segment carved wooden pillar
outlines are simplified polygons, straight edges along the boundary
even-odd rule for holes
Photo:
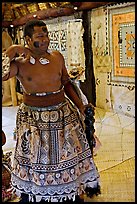
[[[93,157],[93,147],[95,147],[96,143],[94,136],[95,129],[94,128],[94,121],[95,123],[94,114],[94,108],[90,106],[88,107],[86,107],[85,114],[86,116],[84,122],[85,122],[86,130],[85,128],[86,137],[88,141],[91,151]]]

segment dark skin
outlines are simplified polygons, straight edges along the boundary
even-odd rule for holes
[[[6,137],[4,131],[2,129],[2,147],[6,142]]]
[[[65,65],[64,59],[60,52],[56,51],[53,51],[50,53],[47,52],[50,40],[49,40],[47,28],[46,26],[34,26],[34,31],[32,35],[32,37],[26,36],[27,47],[25,47],[21,45],[13,45],[8,48],[5,52],[9,57],[11,61],[10,73],[8,77],[8,79],[12,77],[16,76],[18,78],[22,85],[26,93],[31,93],[50,92],[57,91],[61,88],[62,84],[61,80],[63,75],[68,75]],[[83,115],[84,113],[85,107],[75,92],[72,85],[70,83],[66,83],[64,87],[66,95],[69,97],[78,108]],[[39,62],[39,58],[43,57],[49,60],[50,62],[49,64],[43,65]],[[30,63],[29,58],[30,60],[30,56],[34,57],[36,59],[36,63],[34,65]],[[12,59],[16,56],[16,52],[17,53],[24,56],[23,58],[19,58],[14,60]],[[2,81],[7,80],[7,76],[5,76],[5,78],[4,76]]]

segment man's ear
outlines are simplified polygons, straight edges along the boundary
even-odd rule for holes
[[[27,43],[28,45],[29,43],[31,40],[32,39],[28,36],[26,36],[25,39]]]

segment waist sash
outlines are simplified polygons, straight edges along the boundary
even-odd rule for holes
[[[46,93],[45,94],[43,93],[39,94],[41,93],[33,94],[28,94],[24,92],[23,96],[23,100],[24,104],[28,105],[29,106],[41,107],[45,107],[49,106],[56,105],[64,101],[65,100],[64,89],[62,89],[56,92],[50,92],[50,94]]]

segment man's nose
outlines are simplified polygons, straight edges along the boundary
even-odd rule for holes
[[[42,40],[42,42],[48,42],[49,40],[49,38],[47,37],[43,37]]]

